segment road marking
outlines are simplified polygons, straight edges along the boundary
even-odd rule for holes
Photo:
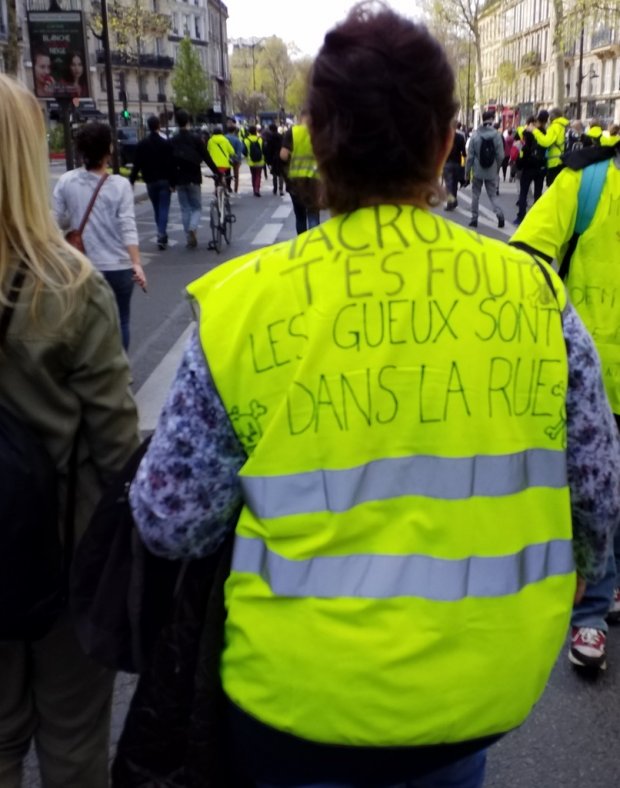
[[[167,243],[168,247],[173,247],[179,244],[179,241],[173,239],[169,239]],[[146,240],[154,244],[158,244],[158,240],[157,236],[156,236]]]
[[[259,231],[251,242],[251,245],[260,246],[266,246],[275,243],[277,237],[284,225],[280,223],[266,223]]]
[[[139,424],[141,432],[149,432],[154,430],[179,364],[189,336],[195,325],[192,321],[188,326],[171,349],[154,370],[138,391],[135,398],[138,406]]]
[[[286,219],[291,213],[293,209],[291,205],[280,205],[272,215],[272,219]]]
[[[514,229],[510,227],[501,228],[497,227],[497,219],[494,213],[485,206],[479,204],[479,214],[478,223],[493,229],[509,238],[514,234]],[[472,201],[470,196],[464,194],[461,190],[458,196],[459,200],[462,200],[470,206]],[[459,206],[455,209],[461,215],[471,217],[471,211]]]

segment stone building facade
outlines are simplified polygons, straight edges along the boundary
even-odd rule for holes
[[[552,44],[557,35],[552,0],[492,0],[479,17],[482,48],[482,76],[484,105],[494,107],[508,122],[511,116],[523,119],[540,108],[558,104],[556,81],[557,57]],[[620,121],[620,12],[607,18],[603,15],[586,18],[583,24],[575,18],[568,3],[568,12],[564,30],[562,49],[564,97],[563,106],[569,117],[586,120],[596,117],[608,123]],[[579,60],[581,64],[581,107],[578,111]]]
[[[228,86],[227,29],[228,9],[222,0],[140,0],[140,8],[169,15],[170,27],[168,34],[159,38],[149,37],[141,42],[138,67],[138,52],[132,52],[129,56],[119,48],[114,33],[110,32],[110,40],[115,106],[118,115],[124,107],[130,112],[132,124],[137,122],[141,96],[142,116],[170,113],[173,109],[170,79],[177,55],[178,45],[187,33],[198,52],[202,65],[214,86],[211,95],[218,101],[222,87]],[[80,107],[80,113],[87,116],[100,112],[107,116],[107,98],[104,65],[105,60],[101,42],[88,24],[88,18],[97,4],[91,0],[58,0],[61,10],[78,10],[83,12],[86,21],[85,32],[91,99],[83,100]],[[47,11],[50,7],[50,0],[17,0],[22,55],[19,76],[32,87],[32,73],[26,16],[28,10]],[[0,0],[0,56],[6,39],[6,0]],[[53,102],[48,102],[48,110],[54,114]],[[125,6],[134,0],[119,0]],[[108,8],[112,7],[112,0],[108,0]],[[221,57],[222,46],[225,57]]]

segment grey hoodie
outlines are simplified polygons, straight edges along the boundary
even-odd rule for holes
[[[493,126],[490,121],[480,126],[473,134],[470,141],[465,169],[466,176],[470,173],[473,166],[473,177],[477,179],[486,180],[493,180],[497,178],[500,165],[504,157],[504,148],[502,136]],[[480,163],[480,150],[482,138],[493,138],[495,146],[496,163],[488,168],[483,168]]]

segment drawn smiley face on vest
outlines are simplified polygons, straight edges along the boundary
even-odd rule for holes
[[[267,413],[267,408],[261,404],[256,400],[252,400],[249,404],[249,412],[241,412],[238,406],[233,407],[229,415],[232,425],[238,437],[249,455],[256,447],[263,433],[259,419]]]

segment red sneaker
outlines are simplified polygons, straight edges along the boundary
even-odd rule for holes
[[[592,669],[605,670],[607,666],[606,661],[606,633],[598,629],[586,627],[572,627],[571,632],[571,644],[568,656],[571,663],[579,667]]]

